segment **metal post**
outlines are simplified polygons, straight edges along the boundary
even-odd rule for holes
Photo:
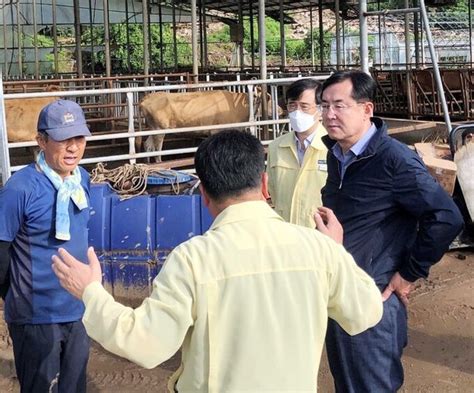
[[[7,134],[6,124],[5,109],[5,104],[3,89],[3,76],[0,72],[0,168],[2,184],[4,184],[11,175],[9,154]]]
[[[405,12],[404,16],[404,20],[405,24],[404,28],[405,34],[405,54],[406,68],[407,70],[411,69],[411,64],[410,47],[411,49],[410,43],[410,39],[409,18],[409,14]],[[409,7],[409,0],[405,0],[405,8],[408,9]]]
[[[339,0],[336,0],[335,2],[336,32],[336,69],[339,70],[340,68],[341,63],[340,52],[340,4]]]
[[[408,111],[410,120],[412,118],[411,111],[413,107],[412,86],[411,61],[410,48],[411,50],[410,40],[409,19],[409,15],[407,12],[404,16],[405,27],[405,51],[406,73],[407,100],[407,105],[409,109]],[[405,8],[408,9],[410,4],[409,5],[409,0],[405,0]]]
[[[54,58],[55,76],[57,79],[58,75],[59,66],[58,53],[58,47],[57,26],[57,22],[56,13],[57,7],[56,0],[52,0],[52,19],[53,25],[52,30],[54,42],[53,52],[54,54]]]
[[[178,68],[178,54],[177,45],[176,24],[176,9],[175,2],[172,2],[172,13],[173,33],[173,50],[174,66],[175,72]]]
[[[267,80],[267,72],[266,49],[266,44],[265,21],[265,0],[259,0],[258,28],[259,34],[259,44],[260,66],[260,79]],[[261,102],[265,102],[264,98]]]
[[[273,83],[270,87],[270,91],[271,91],[270,95],[272,100],[272,119],[275,120],[279,120],[278,105],[278,86],[274,84]],[[280,130],[280,125],[274,124],[272,126],[273,135],[273,139],[274,139],[280,135],[282,130]],[[270,73],[270,79],[273,79],[273,73]]]
[[[95,64],[94,53],[95,55],[94,46],[94,34],[93,21],[92,4],[92,0],[89,0],[89,26],[91,34],[91,40],[90,47],[91,55],[90,53],[91,59],[91,75],[95,74]]]
[[[74,0],[73,4],[74,10],[74,17],[75,39],[75,45],[76,65],[78,79],[83,77],[82,64],[81,36],[80,8],[79,0]]]
[[[147,69],[148,69],[146,81],[146,85],[148,85],[150,78],[148,78],[149,72],[153,65],[152,62],[152,34],[150,33],[151,27],[151,18],[150,18],[152,6],[151,5],[151,0],[148,0],[147,5],[147,18],[146,27],[148,34],[147,33],[148,41],[148,54],[147,56],[148,60]]]
[[[239,13],[239,26],[238,41],[236,41],[237,47],[237,49],[238,65],[241,71],[244,69],[245,62],[244,55],[244,16],[242,9],[242,0],[239,0],[238,15]]]
[[[23,44],[22,29],[22,25],[20,22],[20,0],[18,0],[16,6],[16,11],[17,37],[17,41],[18,61],[18,65],[20,78],[24,77],[23,76],[23,57],[22,48]]]
[[[207,22],[205,4],[205,0],[201,0],[201,4],[202,32],[202,38],[203,55],[202,59],[203,65],[207,71],[209,66],[208,55],[208,51],[207,30]]]
[[[313,24],[313,7],[314,6],[310,5],[310,43],[311,59],[311,63],[313,70],[315,67],[315,50],[314,43]]]
[[[470,64],[472,68],[474,65],[474,57],[473,36],[472,15],[472,4],[473,4],[472,0],[467,0],[468,4],[468,11],[469,31],[469,37],[470,57]]]
[[[320,63],[321,71],[323,71],[324,67],[324,36],[323,15],[323,5],[322,0],[319,0],[318,11],[319,34],[319,43],[320,59]]]
[[[282,71],[284,71],[286,67],[286,49],[285,32],[284,17],[283,0],[279,0],[280,10],[279,14],[280,34],[280,47],[281,67]]]
[[[203,38],[203,32],[202,21],[203,23],[202,14],[202,1],[198,0],[196,5],[197,7],[198,32],[199,33],[198,37],[199,51],[199,56],[201,63],[201,67],[205,67],[204,53],[203,46],[204,39]]]
[[[442,109],[444,113],[444,117],[448,133],[450,133],[452,128],[450,118],[443,87],[440,73],[436,56],[436,54],[430,29],[424,0],[419,0],[420,10],[425,29],[427,39],[431,57],[432,58],[433,72],[435,77],[437,89],[438,94],[441,101]]]
[[[384,62],[382,46],[382,30],[381,15],[379,15],[377,16],[378,20],[378,30],[379,50],[379,59],[380,69],[382,70],[384,67]],[[377,3],[377,8],[379,12],[380,10],[380,0],[378,0]]]
[[[253,12],[253,0],[249,0],[249,14],[250,30],[250,34],[251,54],[251,61],[252,71],[254,71],[255,67],[255,53],[254,32],[254,25],[253,21],[254,17]]]
[[[254,96],[254,90],[253,92],[254,86],[252,85],[247,85],[248,92],[249,106],[249,122],[254,122],[255,120]],[[256,126],[252,125],[250,128],[252,135],[257,136],[256,130]]]
[[[109,17],[108,0],[103,0],[103,8],[104,30],[104,38],[105,52],[106,72],[106,76],[109,77],[111,76],[111,66],[110,43],[109,21]]]
[[[142,0],[142,15],[143,37],[143,61],[144,85],[148,87],[149,65],[149,25],[148,20],[149,22],[148,13],[148,0]]]
[[[244,32],[243,23],[243,15],[242,4],[242,0],[238,0],[238,13],[239,33],[238,37],[239,41],[237,42],[238,48],[238,52],[239,64],[240,70],[243,70],[245,65],[243,40],[244,38],[243,30]]]
[[[198,54],[198,43],[197,20],[197,13],[196,0],[191,0],[191,12],[192,34],[192,52],[193,66],[192,64],[193,70],[193,77],[194,83],[198,83],[199,78],[198,71],[199,73]]]
[[[424,26],[423,28],[424,23],[423,18],[420,18],[420,31],[421,41],[420,39],[421,45],[421,65],[424,66],[426,62],[425,45],[424,40],[424,36],[423,31],[424,33]]]
[[[341,48],[343,56],[342,57],[342,65],[345,67],[347,65],[346,56],[346,37],[345,24],[343,19],[342,24],[342,43]],[[351,55],[350,54],[350,59],[352,59]]]
[[[33,41],[34,45],[35,63],[35,75],[36,79],[39,79],[39,56],[38,52],[37,31],[37,22],[36,17],[37,19],[36,8],[36,0],[32,0],[33,10]],[[5,55],[6,57],[6,52]]]
[[[126,34],[126,38],[127,48],[130,48],[130,38],[129,17],[129,13],[128,0],[125,0],[125,18]],[[131,74],[131,50],[127,50],[127,65],[128,73]]]
[[[158,3],[159,19],[160,23],[159,26],[160,46],[160,71],[163,72],[164,68],[164,53],[163,32],[163,20],[162,7],[162,3],[160,2]]]
[[[414,30],[415,50],[415,67],[418,68],[420,64],[420,49],[419,24],[419,20],[418,13],[414,12]]]
[[[265,18],[265,0],[259,0],[259,13],[258,17],[259,23],[259,43],[260,65],[260,79],[264,80],[267,79],[267,71],[266,48]],[[261,98],[262,106],[262,120],[267,120],[268,116],[267,89],[267,85],[263,83],[262,88],[262,100]],[[262,137],[263,141],[269,139],[268,130],[268,126],[263,126]]]
[[[3,27],[4,25],[3,31],[4,61],[4,72],[6,77],[8,77],[8,60],[7,62],[8,54],[8,48],[7,41],[6,28],[7,24],[6,17],[6,7],[2,7]]]
[[[360,35],[360,58],[362,71],[369,74],[368,43],[368,34],[367,19],[365,14],[367,11],[367,0],[361,0],[360,3],[359,13]]]
[[[135,135],[134,116],[134,104],[133,93],[131,92],[127,92],[126,95],[128,111],[128,132],[132,135],[134,135],[129,138],[129,154],[133,156],[136,152],[135,145],[135,138],[134,133]],[[136,159],[130,159],[130,163],[132,164],[136,163]]]

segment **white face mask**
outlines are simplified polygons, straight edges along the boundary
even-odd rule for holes
[[[305,113],[299,110],[297,110],[289,113],[289,117],[291,128],[296,132],[304,132],[311,128],[315,123],[316,121],[313,115]]]

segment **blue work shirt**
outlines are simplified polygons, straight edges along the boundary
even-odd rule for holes
[[[7,323],[22,324],[37,324],[71,322],[82,319],[84,307],[81,301],[75,298],[62,288],[52,269],[52,255],[56,254],[59,247],[64,248],[81,261],[87,261],[89,208],[79,210],[71,200],[69,207],[71,241],[63,241],[55,238],[55,216],[57,191],[48,178],[36,168],[35,164],[31,164],[14,174],[0,191],[0,241],[11,242],[10,286],[5,299],[5,319]],[[89,202],[89,174],[81,168],[81,182]]]

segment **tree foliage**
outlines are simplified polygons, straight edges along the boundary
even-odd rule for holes
[[[124,22],[120,24],[114,24],[110,26],[110,43],[112,70],[115,73],[122,73],[126,72],[139,73],[143,71],[143,28],[142,24],[128,24],[128,35],[127,32],[127,26]],[[169,24],[162,24],[162,41],[160,38],[160,26],[157,24],[152,24],[149,29],[150,67],[151,72],[159,70],[163,64],[163,68],[174,67],[174,62],[173,33],[172,28]],[[97,52],[93,53],[95,63],[105,68],[104,35],[103,27],[97,27],[92,29],[88,29],[82,36],[83,45],[91,45],[91,43],[100,48]],[[191,63],[192,54],[190,45],[183,39],[177,38],[177,49],[178,65],[187,65]]]
[[[287,58],[297,60],[306,60],[311,59],[311,35],[309,31],[304,40],[296,39],[286,38],[286,50]],[[265,21],[266,29],[266,46],[267,54],[278,56],[281,48],[280,29],[280,23],[272,19],[267,17]],[[325,31],[323,37],[324,59],[328,59],[330,51],[330,43],[333,36],[332,33]],[[320,53],[319,49],[320,45],[319,34],[319,30],[314,29],[312,38],[314,43],[315,59],[319,62]],[[250,51],[251,46],[250,41],[250,24],[247,20],[244,26],[245,31],[244,42],[245,47]],[[255,40],[255,51],[258,51],[259,44],[258,41],[258,29],[257,22],[254,20],[254,31],[256,35]],[[290,37],[291,29],[290,25],[285,25],[285,36]]]
[[[311,56],[311,39],[313,40],[315,60],[317,63],[321,61],[321,41],[320,37],[319,30],[313,30],[312,38],[310,32],[307,36],[304,41],[306,50],[307,50]],[[329,61],[331,52],[331,42],[334,36],[330,31],[324,31],[322,39],[323,59],[326,63]]]

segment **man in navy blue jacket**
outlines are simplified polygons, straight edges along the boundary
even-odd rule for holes
[[[384,314],[380,323],[373,328],[356,336],[350,336],[334,321],[329,321],[326,343],[330,367],[335,381],[335,388],[338,393],[373,393],[396,392],[403,384],[402,352],[407,340],[407,316],[406,307],[413,284],[417,279],[427,277],[431,266],[439,261],[451,242],[462,228],[462,216],[453,201],[426,169],[420,158],[405,145],[388,136],[386,124],[380,119],[373,117],[376,84],[370,76],[360,71],[342,71],[334,74],[324,82],[322,90],[322,110],[323,122],[329,135],[322,139],[328,147],[328,180],[322,191],[323,205],[332,209],[344,228],[344,246],[352,254],[358,265],[371,275],[383,294],[384,304]]]

